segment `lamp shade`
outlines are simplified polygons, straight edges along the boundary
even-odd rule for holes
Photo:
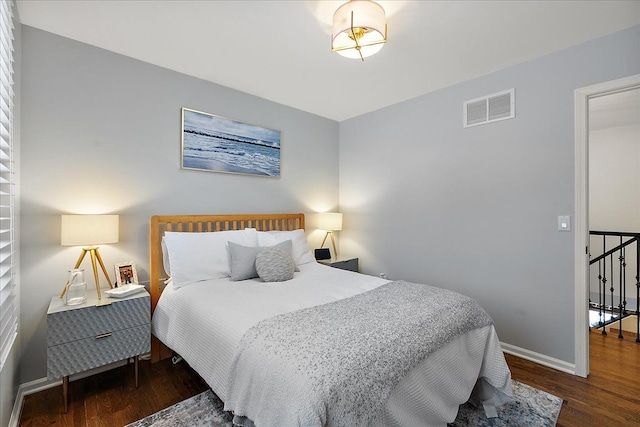
[[[66,246],[82,246],[115,243],[119,241],[119,215],[62,215],[61,222],[61,245]]]
[[[338,231],[342,230],[342,213],[320,213],[318,219],[318,229],[329,231]]]
[[[381,50],[387,38],[386,18],[384,9],[378,4],[370,0],[351,0],[338,8],[334,14],[333,21],[332,50],[343,56],[350,58],[363,59],[376,53]]]

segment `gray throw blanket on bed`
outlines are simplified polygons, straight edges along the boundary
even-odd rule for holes
[[[390,393],[405,375],[431,353],[461,334],[492,323],[491,317],[472,299],[455,292],[430,286],[398,281],[346,299],[272,317],[257,324],[246,332],[237,348],[229,379],[225,409],[234,411],[237,421],[251,425],[249,418],[259,427],[304,426],[368,426],[380,416]]]

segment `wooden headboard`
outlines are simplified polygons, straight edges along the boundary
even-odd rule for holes
[[[165,231],[178,232],[212,232],[230,230],[241,230],[245,228],[255,228],[259,231],[270,231],[274,230],[287,231],[305,228],[305,219],[303,213],[293,214],[251,214],[229,215],[155,215],[150,218],[150,280],[151,308],[153,313],[164,287],[164,283],[167,277],[163,267],[163,259],[161,242]],[[164,346],[157,338],[152,337],[152,346],[151,361],[154,362],[171,356],[171,351]]]

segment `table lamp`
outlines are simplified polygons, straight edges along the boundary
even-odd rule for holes
[[[326,234],[321,245],[321,249],[325,243],[328,236],[330,235],[334,252],[334,256],[337,260],[337,252],[333,232],[342,230],[342,213],[320,213],[318,217],[318,229],[326,230]]]
[[[101,257],[98,248],[97,244],[117,243],[119,240],[119,215],[62,215],[61,224],[61,246],[84,246],[75,266],[74,269],[78,269],[87,253],[89,253],[92,262],[92,266],[98,298],[101,299],[100,285],[96,261],[100,264],[100,266],[110,288],[113,287],[108,274]],[[60,297],[63,297],[67,289],[67,283]]]

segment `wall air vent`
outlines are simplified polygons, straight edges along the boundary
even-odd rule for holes
[[[493,122],[513,118],[515,117],[515,89],[510,89],[505,91],[500,92],[465,102],[463,112],[464,119],[463,124],[464,128]]]

